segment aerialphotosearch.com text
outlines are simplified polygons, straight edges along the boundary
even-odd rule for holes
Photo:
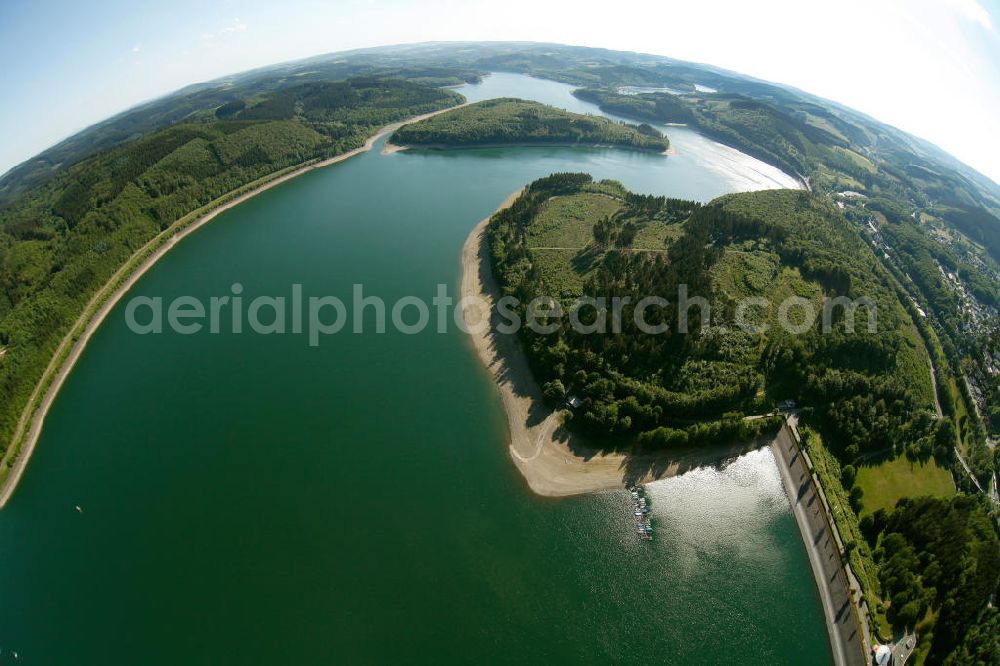
[[[567,305],[550,296],[537,296],[523,306],[517,298],[505,295],[495,302],[480,296],[468,296],[455,300],[445,284],[438,284],[432,297],[405,296],[389,301],[375,294],[366,294],[362,284],[353,284],[350,297],[305,295],[301,284],[292,284],[288,295],[245,295],[242,283],[233,283],[228,293],[206,299],[184,295],[167,301],[161,297],[144,295],[132,297],[125,306],[126,324],[131,331],[141,335],[160,334],[167,330],[183,335],[210,334],[306,335],[309,346],[319,346],[324,338],[341,333],[385,333],[390,330],[411,336],[430,330],[444,334],[454,326],[465,333],[481,333],[491,326],[500,334],[516,333],[523,325],[540,334],[549,334],[566,324],[579,334],[621,333],[628,319],[636,325],[628,330],[653,335],[664,334],[672,328],[667,321],[676,322],[676,333],[690,333],[693,321],[702,332],[709,331],[712,320],[711,304],[705,297],[688,293],[687,285],[680,285],[672,299],[659,294],[636,298],[626,297],[582,296]],[[772,321],[787,332],[801,335],[818,324],[821,332],[831,331],[835,322],[845,330],[853,333],[856,315],[863,317],[866,330],[873,333],[877,328],[876,305],[867,298],[826,297],[819,307],[811,300],[795,295],[775,304],[762,297],[741,298],[729,312],[727,325],[748,333],[764,334]]]

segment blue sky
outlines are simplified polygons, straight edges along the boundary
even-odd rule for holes
[[[0,59],[3,63],[3,102],[0,106],[0,173],[74,132],[137,103],[192,83],[266,64],[351,48],[433,40],[535,40],[640,51],[709,63],[800,88],[840,102],[930,140],[1000,182],[1000,44],[1000,0],[846,0],[818,3],[801,0],[741,1],[701,0],[640,0],[558,2],[455,0],[344,0],[337,2],[200,0],[87,2],[3,0],[0,4]]]

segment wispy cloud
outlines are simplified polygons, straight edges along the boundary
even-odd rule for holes
[[[217,43],[217,39],[222,39],[235,34],[247,31],[247,26],[240,18],[236,17],[232,21],[213,32],[205,32],[200,35],[200,39],[203,46],[208,47],[214,47]]]
[[[950,0],[950,3],[967,19],[978,24],[987,30],[992,31],[996,31],[991,14],[978,0]]]
[[[231,33],[242,32],[246,30],[247,26],[238,17],[234,18],[232,23],[222,28],[221,32],[225,34]]]
[[[141,44],[136,44],[131,48],[132,53],[139,53],[141,50]]]

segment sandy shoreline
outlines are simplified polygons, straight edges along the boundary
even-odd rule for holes
[[[366,140],[363,146],[324,160],[305,164],[283,175],[268,181],[214,208],[195,220],[184,225],[183,218],[144,245],[96,292],[60,344],[34,390],[20,417],[13,437],[0,465],[7,466],[12,455],[17,455],[0,487],[0,510],[4,507],[17,487],[41,434],[45,417],[66,378],[72,370],[93,334],[118,302],[151,267],[181,240],[193,233],[222,213],[269,189],[307,172],[343,161],[370,150],[378,139],[406,124],[422,120],[468,104],[464,103],[386,125]],[[147,253],[151,253],[139,265],[133,266],[134,261]],[[36,408],[32,409],[44,389],[44,395]],[[110,294],[111,285],[119,284]],[[100,308],[91,312],[100,303]]]
[[[588,447],[561,425],[561,412],[547,409],[515,335],[496,334],[495,320],[484,332],[470,332],[469,337],[482,364],[495,382],[506,412],[510,436],[509,453],[532,491],[542,496],[564,496],[589,493],[678,475],[695,468],[714,464],[766,445],[770,440],[650,454],[605,453]],[[460,290],[461,298],[476,298],[488,304],[492,314],[494,300],[499,291],[491,270],[486,231],[488,218],[477,224],[465,241],[461,257],[462,272]],[[473,331],[481,313],[467,313],[469,328]],[[520,194],[520,190],[510,195],[497,210],[509,207]]]

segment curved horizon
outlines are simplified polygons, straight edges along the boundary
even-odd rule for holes
[[[836,105],[924,142],[946,154],[990,181],[992,185],[1000,189],[1000,182],[926,138],[915,135],[885,121],[832,99],[825,98],[810,91],[786,84],[755,77],[708,63],[678,60],[665,55],[552,42],[497,40],[476,41],[456,40],[405,42],[321,53],[292,60],[275,62],[271,64],[233,72],[209,79],[191,82],[169,91],[143,100],[128,106],[67,135],[35,154],[15,164],[0,175],[0,184],[17,169],[43,156],[49,151],[92,130],[148,105],[169,100],[194,88],[218,87],[230,80],[257,72],[264,73],[284,66],[293,67],[321,60],[383,50],[429,47],[444,45],[453,46],[467,44],[492,45],[496,46],[521,44],[535,46],[553,46],[584,49],[622,54],[659,58],[688,65],[713,69],[722,74],[755,80],[759,82],[800,92],[808,96]],[[497,69],[488,72],[505,70]]]

